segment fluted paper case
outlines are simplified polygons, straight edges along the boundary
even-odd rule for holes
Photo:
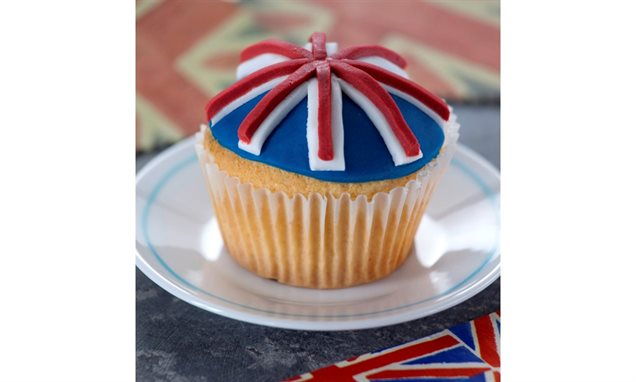
[[[388,192],[377,193],[370,199],[363,195],[353,198],[346,193],[337,197],[315,193],[310,195],[298,194],[291,195],[253,186],[227,174],[218,168],[213,157],[203,146],[203,131],[197,134],[196,149],[225,244],[232,257],[243,267],[260,276],[290,285],[314,288],[341,288],[369,282],[388,276],[404,262],[411,250],[414,236],[433,192],[448,165],[455,150],[459,126],[454,115],[445,129],[446,139],[441,153],[404,186],[395,188]]]

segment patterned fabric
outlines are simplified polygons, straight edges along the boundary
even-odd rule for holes
[[[499,0],[450,0],[389,2],[378,0],[351,2],[331,0],[307,1],[256,1],[236,2],[205,0],[137,0],[137,150],[148,150],[173,142],[196,131],[205,118],[204,106],[211,97],[234,81],[240,52],[245,46],[267,38],[276,38],[302,45],[313,31],[323,31],[341,46],[379,44],[396,51],[407,59],[409,74],[413,80],[450,101],[498,98],[499,92]]]
[[[500,381],[500,315],[498,311],[471,321],[418,340],[394,347],[352,358],[318,370],[288,379],[287,381],[326,381],[389,382],[393,381],[424,382],[478,381],[483,382]]]

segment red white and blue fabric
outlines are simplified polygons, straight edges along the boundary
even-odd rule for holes
[[[386,48],[374,45],[356,46],[339,50],[336,43],[326,42],[325,33],[313,33],[305,48],[277,40],[267,40],[248,47],[242,51],[237,72],[238,81],[211,99],[206,107],[208,121],[213,125],[248,101],[267,92],[245,118],[238,129],[239,148],[255,155],[260,155],[261,149],[270,134],[292,109],[306,97],[308,106],[307,135],[309,162],[312,171],[345,171],[344,144],[344,134],[342,118],[342,91],[362,108],[378,130],[396,166],[413,162],[422,157],[419,142],[409,127],[390,94],[400,97],[416,106],[432,118],[441,126],[450,119],[450,110],[444,101],[409,79],[404,70],[406,62],[400,55]]]
[[[500,370],[500,316],[498,311],[425,338],[394,347],[352,358],[321,369],[292,378],[286,381],[324,381],[389,382],[393,381],[424,382],[469,382],[497,382],[501,381]]]

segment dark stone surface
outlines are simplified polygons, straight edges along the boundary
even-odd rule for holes
[[[222,317],[187,304],[166,292],[137,270],[136,303],[136,348],[138,381],[275,381],[325,366],[344,359],[378,349],[399,344],[419,338],[499,309],[500,285],[499,279],[476,296],[461,304],[432,316],[382,328],[353,331],[327,332],[298,331],[272,328],[250,324]],[[458,106],[455,110],[462,125],[460,142],[472,148],[499,168],[499,106]],[[154,154],[137,157],[137,169],[141,168]]]

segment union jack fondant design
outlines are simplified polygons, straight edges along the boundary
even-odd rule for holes
[[[287,381],[296,381],[382,382],[400,381],[411,382],[439,382],[464,381],[497,382],[501,381],[500,368],[500,312],[495,312],[443,331],[434,335],[398,346],[352,358],[318,370],[288,379]]]
[[[407,62],[396,53],[383,47],[374,45],[354,46],[339,51],[336,43],[327,42],[325,34],[317,32],[312,34],[307,45],[302,47],[278,40],[267,40],[248,47],[242,51],[237,72],[238,81],[211,99],[206,107],[207,117],[212,126],[241,106],[260,95],[266,93],[242,121],[237,131],[239,148],[254,155],[260,155],[263,145],[274,129],[300,101],[307,97],[307,119],[306,130],[309,165],[312,171],[320,170],[345,171],[342,91],[364,111],[382,137],[395,166],[411,163],[422,157],[420,143],[404,118],[392,95],[397,96],[412,104],[428,115],[441,126],[449,121],[451,111],[444,101],[409,79],[404,70]]]

